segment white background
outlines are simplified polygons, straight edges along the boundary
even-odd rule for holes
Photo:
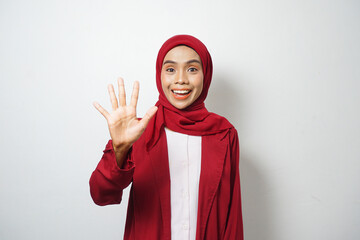
[[[0,7],[0,203],[0,239],[122,239],[127,205],[128,190],[121,205],[101,207],[95,205],[90,198],[88,180],[99,160],[109,136],[105,120],[91,104],[96,100],[110,110],[106,86],[120,76],[124,77],[129,91],[133,81],[139,80],[141,87],[138,114],[140,118],[156,101],[158,95],[155,85],[155,63],[157,52],[164,41],[173,35],[184,33],[196,36],[206,44],[213,57],[214,67],[213,81],[206,104],[209,110],[227,117],[238,128],[241,151],[241,176],[245,240],[339,240],[359,239],[360,235],[360,82],[360,3],[355,0],[296,0],[210,1],[99,1],[0,0]]]

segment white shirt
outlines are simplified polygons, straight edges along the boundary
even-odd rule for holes
[[[171,188],[171,239],[174,240],[183,240],[187,239],[191,240],[195,240],[196,236],[198,197],[199,184],[201,165],[201,136],[194,136],[178,133],[165,128],[167,141]]]

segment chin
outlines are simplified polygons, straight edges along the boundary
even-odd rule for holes
[[[170,95],[171,96],[166,96],[168,97],[168,101],[169,101],[171,105],[178,109],[182,110],[188,107],[194,102],[192,97],[190,96],[185,100],[179,100],[174,98]]]
[[[182,110],[186,108],[187,106],[188,108],[188,105],[184,105],[174,104],[172,105],[178,109]]]
[[[176,108],[182,110],[188,107],[190,104],[186,103],[180,103],[172,102],[174,103],[170,103]]]

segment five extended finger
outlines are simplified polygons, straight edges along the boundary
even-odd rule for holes
[[[158,109],[158,107],[154,106],[152,107],[147,111],[145,115],[140,121],[140,122],[144,129],[145,129],[148,124],[150,120],[155,114]]]
[[[114,89],[113,85],[111,84],[108,85],[108,90],[110,97],[112,108],[113,112],[114,111],[118,108],[118,104]]]
[[[122,77],[118,78],[118,84],[119,98],[119,102],[120,106],[126,106],[126,97],[124,85],[124,81]]]
[[[96,109],[107,119],[108,119],[110,115],[99,103],[95,102],[93,104]]]
[[[131,99],[130,105],[134,107],[136,109],[137,104],[138,100],[139,90],[139,82],[137,81],[135,81],[133,85],[133,89]]]

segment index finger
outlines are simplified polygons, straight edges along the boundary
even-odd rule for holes
[[[139,82],[137,81],[135,81],[133,85],[133,90],[132,92],[130,105],[134,107],[135,109],[137,106],[139,91]]]

